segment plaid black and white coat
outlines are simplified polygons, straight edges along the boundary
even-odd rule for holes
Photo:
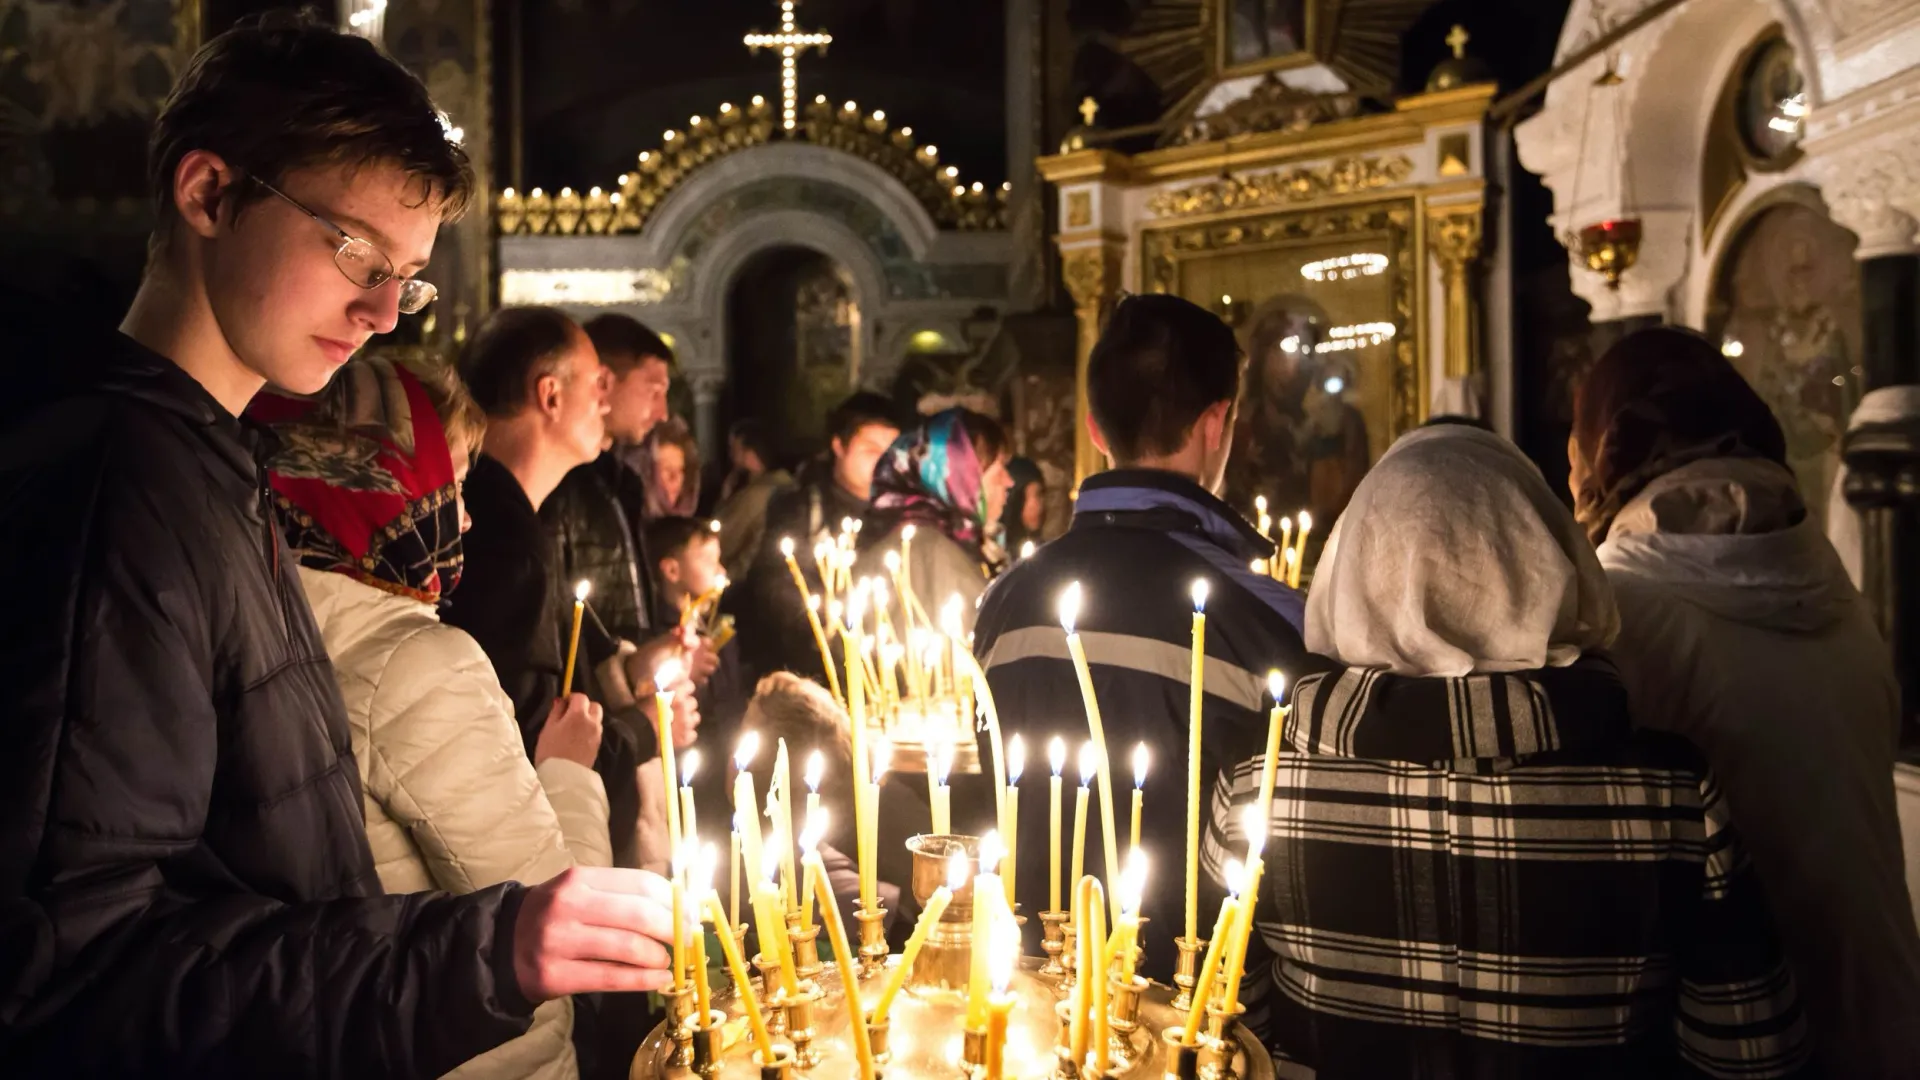
[[[1769,1077],[1800,1075],[1808,1052],[1805,1025],[1764,904],[1716,789],[1693,748],[1675,738],[1631,731],[1624,691],[1610,662],[1591,657],[1567,668],[1454,678],[1404,678],[1373,669],[1341,668],[1301,679],[1283,731],[1249,973],[1247,1020],[1274,1050],[1282,1078]],[[1227,859],[1244,856],[1243,809],[1255,801],[1261,760],[1242,762],[1215,794],[1203,858],[1216,882]]]

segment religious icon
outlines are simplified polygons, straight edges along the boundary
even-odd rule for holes
[[[1307,47],[1306,0],[1227,0],[1223,34],[1224,67],[1231,68],[1258,64],[1304,51]]]

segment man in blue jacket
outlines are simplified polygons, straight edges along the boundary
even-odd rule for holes
[[[1046,820],[1046,744],[1057,734],[1073,748],[1088,738],[1084,708],[1057,611],[1060,595],[1076,580],[1084,590],[1078,625],[1103,713],[1119,832],[1126,833],[1133,745],[1146,743],[1153,772],[1146,786],[1141,842],[1153,865],[1142,913],[1152,921],[1142,975],[1166,981],[1174,968],[1173,937],[1185,931],[1183,900],[1193,585],[1204,580],[1208,590],[1202,773],[1207,800],[1221,772],[1265,747],[1268,671],[1294,672],[1305,654],[1299,631],[1304,607],[1300,594],[1249,568],[1253,560],[1272,558],[1275,547],[1218,496],[1230,450],[1244,359],[1231,330],[1215,316],[1176,296],[1142,295],[1122,300],[1091,356],[1088,379],[1091,437],[1113,467],[1082,483],[1070,531],[997,579],[983,599],[974,638],[1007,737],[1024,736],[1028,777],[1022,784],[1022,823]],[[1030,913],[1048,907],[1047,845],[1019,844],[1019,900]],[[1087,869],[1113,885],[1119,874],[1104,871],[1096,792],[1087,837]],[[1068,790],[1079,781],[1069,764]],[[1125,858],[1126,836],[1115,844]]]

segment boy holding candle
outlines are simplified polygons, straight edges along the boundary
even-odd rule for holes
[[[1174,969],[1173,938],[1187,933],[1184,872],[1187,842],[1190,730],[1199,721],[1199,805],[1204,811],[1221,771],[1263,747],[1267,719],[1261,692],[1268,669],[1296,670],[1304,654],[1299,634],[1303,605],[1299,594],[1248,566],[1276,555],[1272,543],[1217,496],[1230,452],[1243,357],[1232,331],[1214,315],[1175,296],[1128,297],[1117,307],[1089,362],[1090,434],[1114,468],[1084,481],[1069,531],[1008,570],[986,593],[976,625],[974,648],[986,670],[1006,737],[1020,732],[1033,747],[1060,733],[1072,744],[1087,738],[1081,692],[1063,642],[1057,604],[1070,583],[1081,582],[1083,598],[1076,624],[1103,716],[1112,782],[1130,787],[1126,755],[1136,743],[1145,743],[1155,771],[1143,788],[1142,847],[1161,871],[1142,908],[1146,954],[1140,973],[1166,982]],[[1029,914],[1046,908],[1048,852],[1035,843],[1019,845],[1019,899]],[[1195,581],[1206,581],[1202,717],[1194,717],[1191,698]],[[1045,784],[1024,785],[1022,821],[1047,812]],[[1090,837],[1089,870],[1112,882],[1121,868],[1103,866],[1105,843]],[[1027,951],[1038,953],[1038,922],[1029,920]],[[1128,792],[1113,791],[1124,830]]]

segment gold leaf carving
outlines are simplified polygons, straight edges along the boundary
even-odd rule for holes
[[[1379,190],[1402,182],[1412,171],[1412,163],[1404,154],[1383,158],[1343,158],[1321,165],[1239,177],[1229,177],[1154,194],[1147,202],[1149,212],[1158,217],[1177,217],[1300,202]]]

